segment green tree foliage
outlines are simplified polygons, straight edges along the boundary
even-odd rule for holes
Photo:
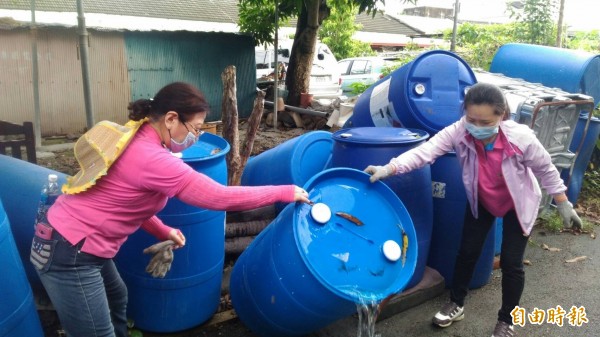
[[[275,4],[277,4],[280,25],[291,17],[297,17],[297,24],[286,77],[286,85],[288,89],[288,103],[292,105],[298,105],[300,100],[300,93],[308,91],[309,82],[318,31],[324,21],[330,16],[332,8],[341,9],[351,6],[358,7],[358,13],[365,12],[370,13],[374,11],[377,3],[382,3],[383,0],[255,0],[239,0],[239,25],[242,32],[252,33],[258,45],[266,43],[273,44],[275,29]],[[402,0],[408,2],[413,2],[417,0]]]
[[[590,52],[596,53],[600,52],[600,34],[598,30],[593,30],[589,32],[577,32],[572,36],[567,39],[564,45],[566,47],[569,49],[573,49],[584,50]]]
[[[353,57],[374,55],[376,54],[371,48],[369,44],[364,42],[353,39],[353,34],[362,28],[360,24],[355,24],[355,18],[358,13],[358,7],[352,3],[347,6],[331,8],[330,16],[324,21],[323,25],[319,31],[319,36],[321,41],[328,45],[334,54],[337,60]]]
[[[518,9],[510,4],[506,6],[512,17],[524,25],[518,25],[515,32],[518,39],[531,44],[546,45],[550,46],[555,44],[557,31],[556,20],[558,8],[558,4],[557,0],[524,0],[519,2],[523,4],[522,10]]]
[[[255,40],[257,45],[266,44],[273,44],[275,35],[275,1],[271,0],[240,0],[238,4],[239,14],[239,23],[241,32],[252,34]],[[294,8],[280,4],[278,16],[279,20],[278,25],[282,26],[288,23],[290,17],[298,15]]]
[[[526,24],[518,22],[507,24],[484,25],[465,23],[459,26],[457,32],[457,52],[472,68],[480,68],[487,71],[496,52],[501,46],[507,43],[530,43],[528,37],[523,33],[526,29]],[[564,47],[571,49],[577,49],[584,50],[596,53],[600,52],[600,34],[596,31],[585,33],[580,31],[566,40]],[[450,40],[452,32],[451,30],[444,31],[444,39]],[[555,43],[549,39],[550,44]]]
[[[465,23],[458,26],[456,40],[457,52],[471,67],[489,70],[490,65],[494,55],[499,47],[507,43],[516,42],[525,42],[519,33],[522,29],[523,24],[518,23],[485,25],[477,24]],[[450,40],[452,31],[448,30],[444,32],[444,39]]]

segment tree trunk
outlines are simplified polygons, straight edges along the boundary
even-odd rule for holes
[[[235,66],[231,65],[226,67],[221,75],[223,86],[222,108],[221,108],[223,128],[222,134],[224,139],[230,144],[230,150],[226,157],[228,170],[228,185],[232,185],[232,180],[235,175],[241,175],[242,166],[240,157],[239,144],[238,117],[236,90],[236,70]]]
[[[311,72],[317,38],[318,30],[324,19],[328,18],[330,11],[325,0],[305,0],[300,14],[298,18],[294,42],[291,52],[286,80],[286,84],[288,91],[288,105],[299,106],[301,93],[308,92]]]
[[[239,169],[231,173],[229,180],[229,185],[234,186],[241,185],[241,179],[243,171],[248,159],[252,152],[254,142],[264,110],[264,104],[265,92],[258,90],[254,103],[253,110],[248,120],[247,130],[244,143],[241,146],[241,152],[239,156]]]
[[[565,0],[560,0],[559,17],[558,16],[557,32],[556,47],[561,48],[562,46],[562,40],[563,24],[564,10],[564,6]]]

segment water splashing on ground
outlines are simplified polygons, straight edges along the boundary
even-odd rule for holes
[[[375,328],[377,317],[380,312],[379,304],[374,301],[366,300],[362,303],[356,303],[358,315],[359,320],[358,325],[357,337],[381,337],[381,334],[375,334]]]

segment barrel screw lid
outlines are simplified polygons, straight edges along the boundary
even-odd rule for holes
[[[330,219],[332,214],[330,208],[326,204],[322,203],[316,203],[312,206],[311,211],[311,215],[313,219],[317,222],[321,224],[323,224],[327,223]]]
[[[426,89],[425,85],[421,83],[419,83],[415,85],[414,89],[416,94],[419,95],[423,95],[425,93]]]
[[[399,245],[396,241],[392,240],[389,240],[385,241],[382,248],[384,256],[390,261],[394,262],[398,260],[401,256],[401,250]]]

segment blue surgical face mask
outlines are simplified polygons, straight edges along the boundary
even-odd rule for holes
[[[477,126],[468,122],[465,122],[465,126],[468,132],[475,138],[479,140],[483,140],[491,137],[498,133],[499,129],[499,125],[484,127]]]
[[[178,142],[174,139],[171,136],[171,141],[170,139],[171,144],[170,149],[171,151],[176,153],[181,152],[193,145],[198,139],[190,130],[186,136],[186,137],[182,142]],[[170,135],[170,130],[169,133]]]

